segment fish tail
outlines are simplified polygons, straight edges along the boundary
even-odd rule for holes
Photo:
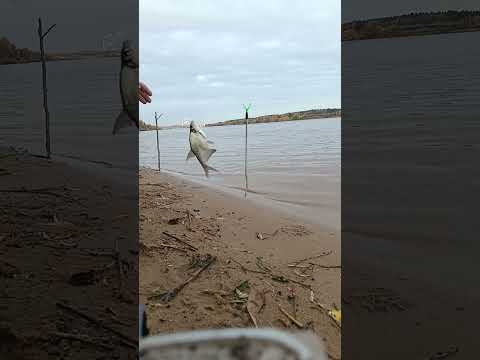
[[[131,123],[131,121],[128,114],[124,109],[118,116],[115,122],[114,127],[112,131],[113,134],[115,134],[122,128],[129,126]]]
[[[202,163],[202,166],[204,170],[205,174],[208,179],[209,175],[209,170],[216,172],[217,172],[219,171],[214,168],[208,165],[203,165]]]

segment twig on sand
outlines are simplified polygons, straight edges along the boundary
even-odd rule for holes
[[[147,250],[160,250],[165,248],[169,248],[186,253],[188,253],[188,251],[186,249],[173,245],[161,243],[157,245],[146,245],[142,243],[142,246]],[[192,251],[192,249],[189,248],[187,249]]]
[[[265,271],[261,271],[250,269],[244,266],[244,265],[237,261],[232,258],[229,259],[241,267],[241,270],[245,272],[249,272],[261,274],[269,274]]]
[[[187,208],[186,213],[187,215],[188,227],[187,227],[189,231],[192,231],[192,225],[191,214],[189,210]]]
[[[297,276],[307,278],[311,276],[312,275],[308,275],[304,273],[303,274],[298,271],[299,270],[295,270],[293,271]]]
[[[254,315],[252,313],[248,305],[248,303],[246,307],[247,312],[255,327],[258,328],[258,324],[256,319]]]
[[[74,340],[93,345],[109,350],[115,349],[111,346],[106,344],[105,343],[85,335],[72,334],[68,333],[60,332],[53,332],[52,335],[60,338]]]
[[[239,262],[235,260],[232,258],[229,259],[239,265],[244,272],[248,272],[261,274],[266,275],[270,275],[273,280],[283,282],[291,282],[299,285],[305,288],[310,289],[311,289],[311,285],[306,284],[302,282],[286,277],[286,276],[274,274],[270,269],[266,267],[266,268],[270,270],[270,271],[265,270],[261,271],[250,269],[246,267]]]
[[[172,245],[161,243],[157,246],[159,247],[168,248],[174,249],[185,253],[188,253],[188,251],[182,248]],[[155,248],[154,246],[153,248]]]
[[[109,326],[104,324],[91,316],[80,311],[68,305],[63,303],[57,302],[56,306],[73,313],[78,316],[83,318],[110,332],[114,334],[124,341],[125,345],[136,349],[138,344],[138,340],[128,337],[130,336],[125,335]]]
[[[329,252],[324,252],[320,254],[302,259],[294,261],[289,264],[288,263],[288,267],[298,267],[298,265],[306,261],[311,260],[330,255],[333,252],[331,251],[327,251]]]
[[[261,291],[255,288],[252,288],[248,296],[248,299],[246,307],[247,312],[254,325],[254,326],[258,328],[258,323],[257,319],[254,315],[255,311],[258,315],[262,311],[265,305],[266,300],[265,298],[265,294],[263,290]]]
[[[454,355],[459,352],[459,348],[456,346],[454,346],[452,347],[446,351],[438,352],[428,357],[428,360],[442,360],[450,357]]]
[[[259,269],[266,272],[271,273],[272,273],[272,269],[271,269],[266,265],[263,262],[263,261],[262,257],[257,257],[256,260],[256,264]]]
[[[204,266],[199,269],[185,281],[181,284],[173,289],[165,293],[159,294],[154,294],[149,297],[149,299],[158,299],[163,302],[168,302],[174,299],[182,289],[192,281],[196,279],[200,274],[202,272],[206,269],[213,263],[216,261],[216,257],[212,256],[208,254],[209,259]]]
[[[271,238],[277,235],[280,230],[278,228],[274,233],[270,234],[269,233],[265,233],[257,232],[256,235],[259,240],[265,240],[269,238]]]
[[[119,293],[123,292],[122,291],[122,285],[123,281],[122,276],[122,266],[119,248],[118,239],[117,237],[115,240],[115,261],[117,266],[117,270],[119,289]]]
[[[289,278],[285,278],[288,280],[296,284],[308,289],[311,289],[311,285],[306,284],[302,282]]]
[[[284,276],[280,276],[272,274],[272,279],[276,281],[285,282],[287,283],[290,282],[297,284],[303,287],[311,290],[311,285],[306,284],[302,282]]]
[[[330,315],[328,308],[327,308],[322,304],[315,300],[315,296],[313,290],[311,290],[310,297],[310,302],[315,305],[313,308],[318,309],[320,309],[330,320],[338,329],[341,329],[341,325]]]
[[[324,265],[313,263],[310,264],[320,268],[327,269],[332,269],[341,268],[341,265],[334,265],[328,266],[330,265]]]
[[[305,327],[304,326],[301,322],[296,319],[285,310],[278,304],[279,310],[293,322],[297,327],[301,328]]]
[[[161,233],[187,246],[193,250],[193,251],[197,251],[199,249],[194,246],[183,240],[182,240],[176,236],[165,231],[164,231]]]
[[[0,189],[1,194],[2,193],[18,193],[33,194],[48,195],[56,197],[60,197],[61,195],[54,192],[52,191],[57,190],[64,190],[66,189],[62,187],[60,188],[51,188],[31,189]]]

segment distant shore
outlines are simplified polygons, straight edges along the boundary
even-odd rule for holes
[[[83,51],[85,52],[69,53],[56,53],[46,54],[46,62],[57,61],[66,61],[79,60],[91,58],[118,58],[120,55],[118,51]],[[11,57],[5,58],[0,58],[0,65],[4,65],[23,64],[39,62],[41,61],[39,53],[33,53],[31,58],[15,58]]]
[[[40,61],[40,53],[27,48],[18,48],[6,38],[2,37],[0,40],[0,65],[24,64],[38,62]],[[106,51],[102,50],[80,50],[82,51],[55,53],[48,53],[45,55],[46,61],[57,61],[78,60],[90,58],[109,57],[120,57],[120,50],[110,50]]]
[[[480,31],[480,11],[446,11],[444,12],[414,13],[398,16],[371,19],[354,21],[342,24],[342,41],[350,41],[402,37],[418,36],[453,33]]]
[[[294,121],[309,120],[325,118],[332,118],[341,117],[341,109],[314,109],[310,110],[280,114],[267,115],[249,118],[249,124],[268,123],[275,122]],[[205,124],[205,127],[237,125],[245,124],[245,119],[234,119],[215,123]],[[147,131],[156,130],[156,126],[148,124],[140,120],[140,131]],[[166,130],[174,128],[181,128],[186,127],[181,125],[174,125],[170,126],[159,126],[157,130]]]

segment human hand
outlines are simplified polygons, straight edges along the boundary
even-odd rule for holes
[[[144,84],[141,82],[139,82],[139,101],[143,103],[144,104],[151,103],[151,99],[152,93],[150,89]]]

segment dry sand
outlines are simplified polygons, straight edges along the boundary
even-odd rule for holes
[[[1,149],[0,160],[0,354],[8,354],[8,359],[135,359],[138,333],[137,304],[138,268],[137,217],[124,216],[132,213],[132,198],[124,197],[129,191],[106,178],[96,176],[93,172],[11,150]],[[121,278],[114,249],[115,240],[119,240]],[[96,325],[70,309],[76,309],[97,320]],[[119,338],[118,332],[132,339],[129,346],[126,340]],[[71,308],[61,307],[56,303],[65,303]],[[102,328],[100,323],[110,327],[113,331]]]
[[[142,169],[140,173],[140,301],[146,304],[149,326],[152,334],[200,328],[251,327],[256,322],[259,327],[299,328],[311,329],[325,341],[330,359],[340,359],[341,347],[340,327],[316,303],[322,304],[327,310],[340,306],[340,241],[337,234],[326,232],[314,225],[308,224],[276,210],[270,209],[252,201],[193,183],[158,171]],[[194,274],[199,274],[183,288],[178,287]],[[286,312],[298,321],[297,325],[282,312]],[[288,266],[296,262],[296,267]]]

